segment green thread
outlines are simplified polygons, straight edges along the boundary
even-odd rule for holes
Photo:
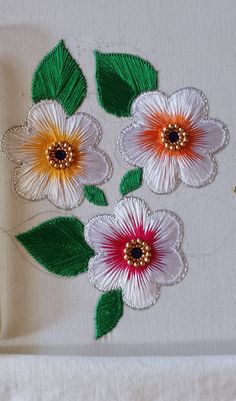
[[[85,241],[84,234],[84,226],[81,221],[74,217],[58,217],[45,222],[24,233],[17,235],[16,238],[25,248],[31,256],[47,270],[57,275],[70,277],[87,271],[89,259],[94,256],[94,252]]]
[[[136,168],[126,172],[124,176],[122,178],[120,184],[120,193],[124,196],[131,192],[135,191],[136,190],[142,186],[143,178],[143,169],[141,168]]]
[[[111,113],[119,117],[124,116],[130,116],[132,101],[142,92],[157,89],[158,83],[158,73],[149,62],[137,56],[128,54],[114,53],[102,53],[95,50],[96,64],[96,76],[98,97],[100,105],[109,113]]]
[[[79,66],[65,46],[63,40],[61,40],[54,49],[49,52],[42,60],[34,73],[32,83],[32,98],[34,102],[37,102],[44,99],[54,99],[61,103],[68,115],[72,115],[78,108],[86,96],[87,86],[86,80]]]
[[[98,339],[112,330],[117,324],[120,319],[123,315],[123,311],[124,305],[121,290],[113,290],[102,295],[99,300],[96,307],[96,313],[95,317],[96,329],[95,333],[96,339]]]
[[[95,186],[91,185],[86,185],[88,186],[84,186],[84,194],[86,199],[90,202],[96,205],[103,206],[108,206],[108,203],[105,195],[103,191],[99,188]]]

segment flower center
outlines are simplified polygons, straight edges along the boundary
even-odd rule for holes
[[[74,154],[73,150],[71,146],[68,142],[64,141],[60,141],[62,142],[57,142],[51,145],[46,151],[46,155],[48,162],[49,160],[50,165],[57,169],[64,169],[70,167],[74,161]]]
[[[125,248],[124,251],[124,258],[127,262],[128,265],[131,265],[135,267],[144,266],[150,263],[151,257],[151,247],[146,241],[142,241],[142,240],[138,238],[139,239],[134,239],[127,243]]]
[[[188,139],[188,134],[186,133],[182,127],[176,124],[168,124],[167,126],[163,128],[161,135],[161,140],[166,149],[173,150],[179,150],[184,147],[187,143],[189,138]]]

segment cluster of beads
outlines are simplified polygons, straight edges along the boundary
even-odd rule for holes
[[[144,266],[149,263],[150,263],[151,257],[151,247],[146,241],[142,241],[142,240],[138,238],[139,239],[134,239],[127,243],[125,248],[124,251],[124,259],[126,260],[128,265],[131,265],[135,267]]]
[[[70,167],[74,161],[74,154],[73,150],[71,146],[68,142],[64,141],[60,142],[57,142],[51,145],[46,151],[46,156],[51,166],[57,169],[64,169]]]
[[[187,143],[189,138],[188,139],[188,134],[185,132],[183,128],[176,124],[168,124],[167,127],[163,128],[161,135],[161,140],[166,149],[173,150],[179,150],[184,147]]]

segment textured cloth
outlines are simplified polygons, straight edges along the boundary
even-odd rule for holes
[[[6,356],[0,358],[0,401],[109,401],[179,401],[236,401],[236,357],[232,356],[210,357],[194,357],[128,358],[108,358],[25,356]]]

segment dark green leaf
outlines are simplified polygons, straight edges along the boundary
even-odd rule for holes
[[[94,256],[94,252],[85,241],[84,234],[84,227],[81,221],[74,217],[58,217],[45,222],[24,233],[22,233],[16,236],[17,240],[24,246],[31,256],[47,270],[55,274],[63,276],[74,276],[87,270],[89,259]]]
[[[117,324],[123,314],[123,303],[122,292],[119,290],[113,290],[102,295],[99,300],[96,309],[96,314],[95,318],[96,328],[96,340],[111,331]]]
[[[96,75],[98,95],[99,101],[102,107],[108,112],[120,116],[130,116],[130,111],[133,100],[142,92],[157,89],[158,81],[158,73],[149,62],[137,56],[128,54],[114,53],[107,53],[95,52],[96,60]]]
[[[39,64],[34,74],[32,82],[32,98],[34,102],[37,102],[44,99],[52,99],[61,103],[68,115],[72,115],[79,107],[86,95],[87,87],[86,80],[79,66],[66,48],[63,41],[60,41],[55,48],[46,55]]]
[[[120,185],[120,193],[124,196],[129,193],[134,191],[141,187],[143,179],[143,172],[142,168],[136,168],[126,172],[126,173],[122,178]]]
[[[99,188],[95,186],[91,185],[86,185],[88,186],[84,186],[84,194],[86,199],[90,202],[96,205],[103,206],[107,206],[108,204],[106,197],[103,191]]]

